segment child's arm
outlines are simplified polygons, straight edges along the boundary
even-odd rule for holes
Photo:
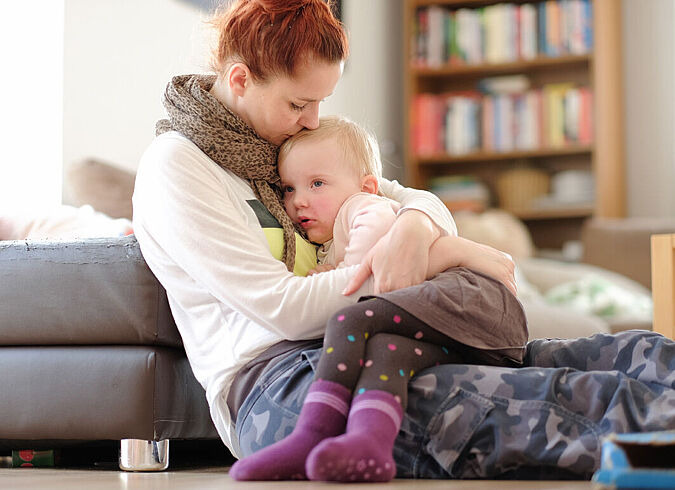
[[[429,262],[427,270],[427,279],[431,278],[437,274],[451,267],[461,266],[480,272],[485,273],[500,281],[515,295],[517,291],[513,276],[515,266],[510,256],[494,248],[455,236],[445,236],[437,239],[430,248]]]
[[[364,257],[389,230],[396,220],[396,215],[399,205],[393,201],[379,197],[373,194],[360,193],[349,198],[343,205],[338,215],[334,229],[334,246],[339,249],[336,256],[340,266],[360,265]],[[344,255],[339,253],[343,247]]]

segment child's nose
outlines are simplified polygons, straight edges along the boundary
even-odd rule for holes
[[[307,205],[307,200],[305,195],[301,192],[296,191],[294,197],[294,205],[299,208],[306,207]]]

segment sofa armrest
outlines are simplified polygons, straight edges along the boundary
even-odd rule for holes
[[[128,237],[91,239],[72,241],[0,241],[0,344],[4,346],[37,345],[162,345],[182,348],[182,343],[170,310],[166,292],[147,266],[134,235]]]
[[[651,288],[650,238],[652,234],[675,233],[675,218],[639,218],[615,219],[603,218],[595,218],[587,221],[582,230],[582,239],[584,251],[582,262],[619,273],[638,282],[647,288]]]

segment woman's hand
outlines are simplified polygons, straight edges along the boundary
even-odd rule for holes
[[[418,284],[425,280],[429,256],[429,248],[440,234],[436,226],[428,216],[422,212],[415,210],[408,210],[398,216],[394,224],[387,234],[383,236],[364,258],[342,294],[349,295],[357,291],[370,275],[374,275],[374,293],[382,293]]]

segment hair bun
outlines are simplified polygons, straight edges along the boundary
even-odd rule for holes
[[[266,12],[273,14],[281,14],[294,11],[307,5],[311,4],[313,0],[257,0],[258,2]]]

